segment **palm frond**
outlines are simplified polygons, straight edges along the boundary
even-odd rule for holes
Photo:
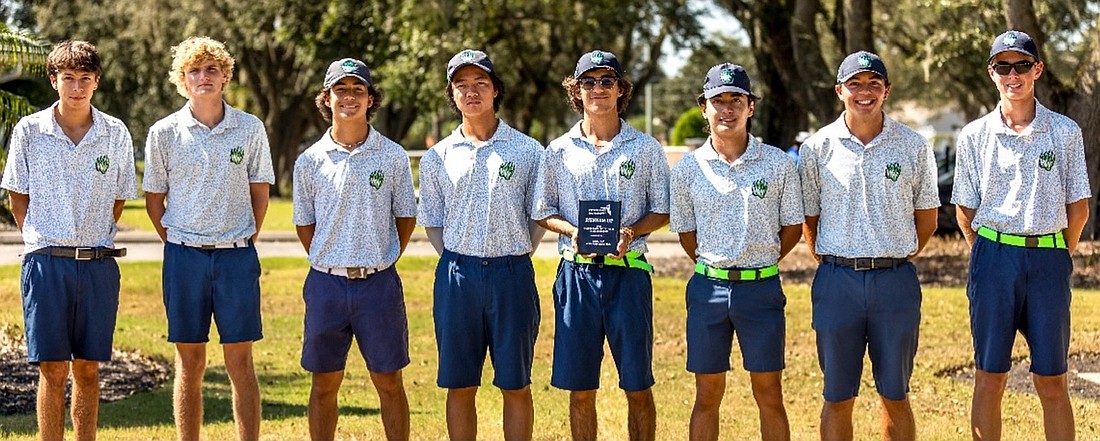
[[[38,74],[43,74],[45,70],[46,57],[51,47],[48,42],[43,41],[27,31],[14,30],[0,21],[0,71],[15,68],[21,68],[25,73]]]

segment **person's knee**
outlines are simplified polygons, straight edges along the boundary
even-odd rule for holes
[[[67,381],[69,374],[69,362],[43,362],[39,364],[40,376],[42,380],[52,385],[62,385]]]
[[[509,401],[527,400],[531,399],[532,394],[529,385],[519,389],[501,389],[501,393],[504,400]],[[473,388],[475,393],[476,393],[476,388]]]
[[[725,389],[724,375],[716,378],[696,375],[696,405],[705,408],[716,408],[720,403],[724,395]]]
[[[1006,386],[1008,377],[1007,373],[992,373],[980,370],[975,370],[975,392],[978,394],[1000,394]]]
[[[1068,386],[1066,374],[1054,376],[1047,376],[1033,375],[1033,380],[1037,394],[1041,400],[1045,401],[1060,400],[1064,399],[1068,397]]]
[[[626,394],[628,404],[631,408],[644,407],[649,407],[653,406],[653,398],[651,389],[647,389],[642,391],[628,392]]]
[[[98,386],[98,363],[93,361],[79,360],[74,360],[71,367],[74,384],[79,387],[82,386]]]
[[[398,395],[404,392],[402,376],[400,370],[390,373],[371,373],[371,378],[376,390],[381,396],[390,397]]]
[[[587,390],[585,391],[572,391],[570,394],[570,405],[573,407],[581,407],[594,406],[596,399],[596,390]]]

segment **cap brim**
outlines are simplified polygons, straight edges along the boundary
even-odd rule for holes
[[[847,81],[859,73],[868,72],[874,73],[884,78],[884,79],[888,79],[888,77],[882,74],[882,73],[870,68],[863,68],[865,69],[860,69],[853,72],[842,78],[838,78],[838,83],[843,83]]]
[[[1039,61],[1039,59],[1036,55],[1029,52],[1021,48],[1012,47],[1003,49],[995,53],[991,54],[987,60],[987,64],[992,62],[993,59],[998,55],[1002,53],[1011,51],[1026,55],[1032,58],[1036,61]]]
[[[469,66],[476,66],[488,73],[493,74],[493,71],[489,68],[481,64],[474,62],[465,62],[455,66],[448,71],[447,80],[449,81],[453,79],[454,74],[464,67]]]
[[[728,86],[721,86],[705,90],[704,93],[704,99],[710,99],[723,93],[727,93],[727,92],[749,96],[756,98],[758,98],[750,92],[743,89],[739,87],[726,85]]]
[[[331,87],[344,78],[349,77],[353,77],[363,82],[365,85],[370,86],[372,83],[363,77],[353,73],[346,73],[338,77],[332,79],[323,86],[326,87]]]
[[[614,68],[610,66],[595,66],[586,70],[576,73],[573,77],[579,79],[583,75],[591,71],[599,69],[603,69],[611,71],[617,75],[621,77],[621,73]]]

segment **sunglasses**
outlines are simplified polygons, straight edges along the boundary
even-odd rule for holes
[[[1001,76],[1008,75],[1014,70],[1017,74],[1021,75],[1029,72],[1035,64],[1033,61],[1019,61],[1018,62],[1012,63],[999,62],[991,65],[994,72]]]
[[[593,90],[597,84],[604,89],[609,89],[615,86],[618,82],[618,78],[611,76],[603,76],[598,78],[590,77],[583,77],[579,79],[580,85],[586,90]]]

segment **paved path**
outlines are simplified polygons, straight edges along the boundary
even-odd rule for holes
[[[120,232],[116,237],[116,246],[127,248],[127,255],[123,261],[158,261],[162,259],[163,245],[154,232]],[[294,232],[279,231],[262,233],[257,244],[258,254],[262,257],[307,257],[298,240]],[[19,264],[22,260],[23,243],[20,235],[13,231],[2,231],[0,235],[0,265]],[[654,234],[650,239],[650,256],[677,256],[683,254],[676,235],[668,232]],[[406,255],[423,256],[432,256],[436,254],[426,237],[421,231],[416,231],[413,236],[406,250]],[[557,234],[547,234],[536,252],[536,257],[555,257]]]

